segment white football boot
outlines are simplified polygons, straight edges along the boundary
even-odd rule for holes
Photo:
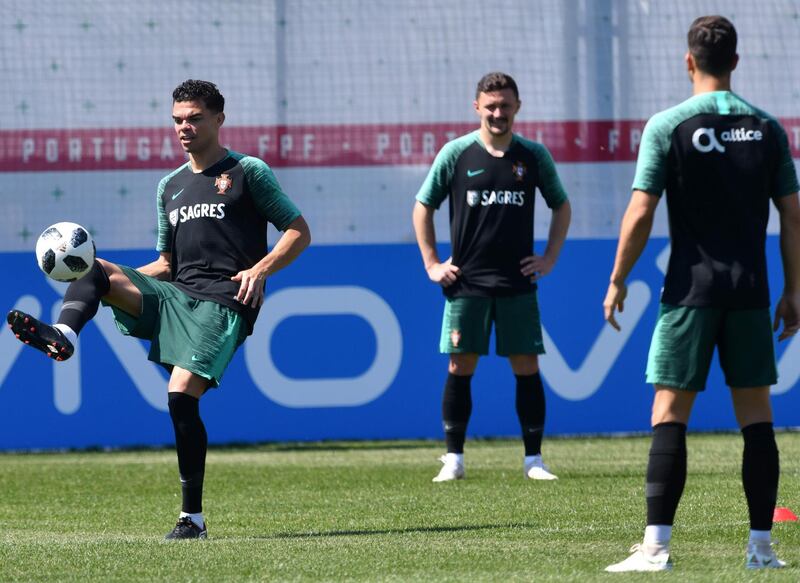
[[[670,556],[668,547],[661,545],[651,545],[643,543],[633,545],[630,550],[632,554],[626,559],[618,563],[612,564],[605,568],[605,572],[641,572],[664,571],[671,570],[673,565]]]
[[[746,568],[752,569],[782,568],[786,566],[785,562],[778,559],[770,542],[751,543],[747,544],[746,557]]]
[[[532,456],[532,460],[524,464],[524,474],[525,478],[537,480],[555,480],[559,478],[549,471],[548,466],[543,463],[541,454],[540,455]]]
[[[438,459],[444,464],[437,476],[433,478],[432,482],[441,482],[464,479],[465,475],[465,471],[463,463],[458,462],[454,455],[450,456],[444,455]]]

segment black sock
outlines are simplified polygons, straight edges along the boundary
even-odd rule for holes
[[[741,430],[744,440],[744,446],[742,466],[742,480],[750,517],[750,529],[767,531],[772,529],[774,509],[776,505],[779,477],[779,452],[777,447],[772,423],[768,422],[750,424]]]
[[[462,454],[463,450],[468,422],[472,411],[471,388],[471,376],[459,376],[452,374],[448,374],[443,393],[442,414],[447,452]]]
[[[649,457],[646,481],[647,525],[672,525],[677,508],[685,485],[687,471],[686,424],[669,422],[659,424],[653,427],[653,435]]]
[[[98,261],[95,261],[90,271],[83,277],[71,283],[66,290],[58,323],[67,325],[78,334],[86,323],[93,318],[97,311],[102,297],[108,294],[110,290],[110,282],[108,276]]]
[[[199,414],[199,399],[184,393],[170,392],[168,396],[168,405],[175,432],[177,453],[182,490],[182,511],[188,513],[202,513],[202,494],[205,462],[207,446],[207,436],[205,428]]]
[[[516,410],[522,431],[522,435],[526,456],[540,455],[545,417],[545,399],[543,386],[540,374],[536,373],[532,375],[521,376],[516,374]]]

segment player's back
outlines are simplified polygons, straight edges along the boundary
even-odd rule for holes
[[[672,304],[701,306],[708,305],[744,308],[767,307],[769,303],[766,269],[765,244],[770,199],[794,191],[784,167],[787,158],[791,164],[785,133],[775,119],[727,90],[697,95],[679,105],[654,116],[648,124],[648,146],[660,150],[663,186],[666,190],[672,250],[662,301]],[[637,168],[636,189],[640,175]]]

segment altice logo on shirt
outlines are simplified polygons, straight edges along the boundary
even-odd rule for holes
[[[707,153],[713,150],[724,153],[726,149],[717,138],[714,128],[698,128],[694,133],[692,137],[692,143],[697,150],[702,153]],[[740,142],[761,141],[763,138],[763,133],[759,130],[749,130],[745,128],[736,128],[721,132],[720,136],[721,142]]]

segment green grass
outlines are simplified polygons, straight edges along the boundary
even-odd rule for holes
[[[336,443],[212,449],[208,459],[205,504],[210,540],[166,543],[160,539],[174,523],[180,504],[175,455],[172,450],[0,455],[0,581],[644,581],[680,577],[682,581],[800,581],[800,530],[797,522],[775,525],[780,557],[790,562],[790,569],[755,574],[743,568],[748,523],[740,481],[741,438],[735,435],[702,435],[689,437],[689,479],[676,522],[672,550],[676,568],[674,574],[605,574],[602,568],[625,557],[629,546],[641,539],[644,519],[643,482],[649,439],[643,438],[546,440],[545,457],[561,479],[554,483],[522,480],[520,443],[512,441],[468,442],[467,481],[432,484],[442,446],[434,442]],[[777,437],[782,456],[782,477],[779,504],[800,512],[800,433],[782,433]]]

